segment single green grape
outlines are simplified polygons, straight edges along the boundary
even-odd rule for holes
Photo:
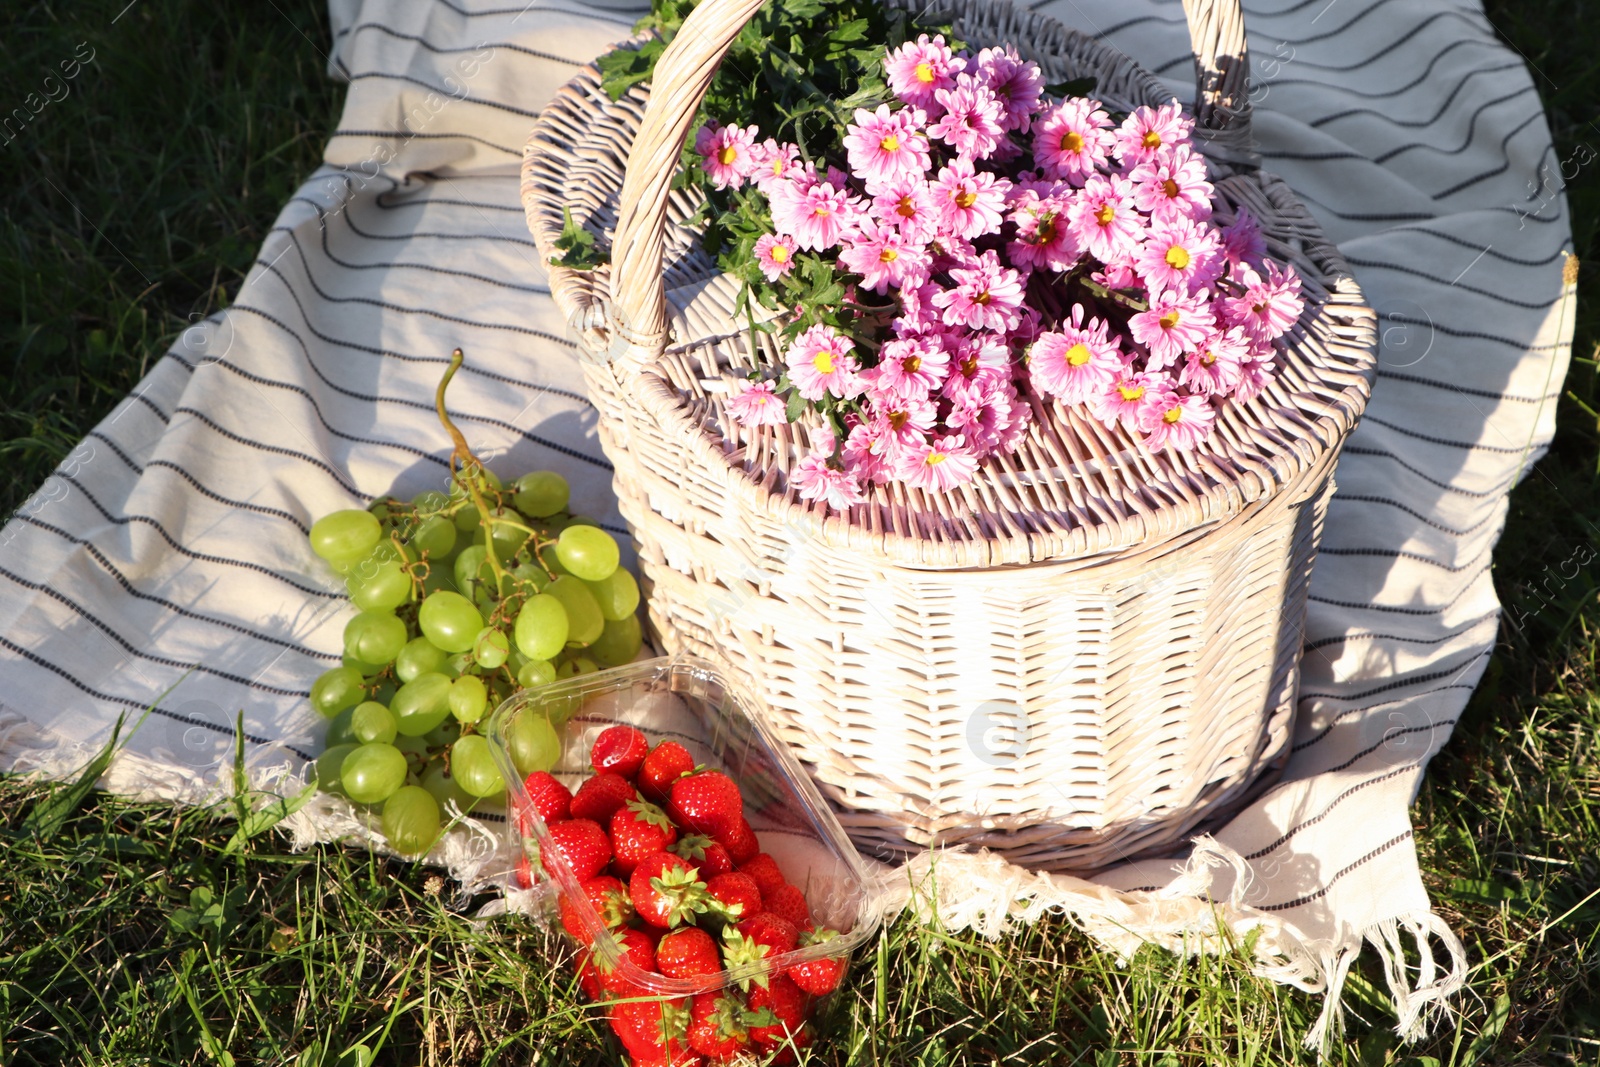
[[[505,664],[511,652],[510,642],[503,630],[487,625],[478,635],[474,642],[473,655],[477,664],[483,668],[493,670]]]
[[[494,518],[508,520],[508,522],[491,522],[492,536],[497,558],[503,562],[515,557],[529,540],[530,531],[518,527],[523,525],[521,516],[508,509],[500,508],[494,514]]]
[[[353,709],[351,724],[352,733],[361,743],[393,743],[397,734],[395,717],[385,705],[374,701],[367,701]]]
[[[530,660],[550,660],[566,645],[569,638],[569,620],[566,609],[561,601],[549,593],[540,593],[528,599],[519,612],[513,634],[518,649]]]
[[[392,700],[389,709],[395,717],[398,734],[410,737],[420,737],[438,726],[450,714],[449,699],[452,684],[451,679],[441,673],[430,672],[421,675],[401,687]]]
[[[376,564],[369,574],[354,573],[346,579],[347,589],[355,606],[362,611],[394,611],[409,598],[412,587],[410,576],[399,562],[391,560]]]
[[[479,799],[462,789],[441,761],[435,761],[428,766],[421,779],[421,786],[432,794],[442,810],[448,802],[454,802],[463,813],[472,809]]]
[[[545,715],[531,709],[524,709],[512,718],[506,729],[506,749],[519,774],[525,776],[536,771],[549,771],[561,756],[561,739]]]
[[[382,665],[368,662],[352,655],[347,651],[341,654],[341,666],[357,670],[364,678],[370,677],[381,671]]]
[[[390,845],[403,856],[414,857],[426,853],[437,839],[440,831],[440,811],[438,803],[430,792],[418,785],[405,785],[398,790],[385,801],[382,816],[382,829]]]
[[[385,494],[374,499],[368,506],[367,510],[383,524],[390,522],[397,510],[403,510],[404,506],[399,499],[391,495]]]
[[[566,508],[570,498],[570,487],[565,478],[555,472],[545,471],[536,471],[521,476],[512,483],[514,507],[529,518],[545,518]]]
[[[638,615],[631,615],[621,620],[609,620],[605,622],[601,637],[592,644],[588,650],[590,657],[601,666],[614,667],[631,662],[638,654],[642,646],[642,628]]]
[[[436,514],[449,506],[450,498],[445,493],[434,490],[429,490],[420,493],[413,497],[411,503],[419,516],[428,517]]]
[[[418,637],[409,641],[395,658],[395,672],[402,683],[410,682],[422,674],[439,670],[445,661],[447,653],[435,645],[425,637]]]
[[[550,584],[544,596],[550,596],[560,601],[567,615],[569,627],[567,637],[567,643],[587,646],[600,637],[605,621],[595,598],[583,581],[572,575],[563,575]]]
[[[406,757],[392,744],[375,742],[360,745],[350,752],[342,762],[340,776],[344,791],[351,799],[364,804],[380,803],[392,795],[404,784],[408,769]]]
[[[439,750],[453,744],[461,735],[461,723],[453,717],[446,717],[440,724],[421,738],[431,751]]]
[[[399,734],[392,744],[405,758],[407,762],[408,775],[419,780],[429,761],[435,754],[434,747],[429,744],[425,737],[413,737]]]
[[[474,723],[481,719],[487,707],[488,695],[487,688],[479,677],[472,675],[466,675],[457,679],[452,685],[448,700],[451,713],[461,723]]]
[[[469,597],[474,597],[480,587],[492,586],[493,577],[492,570],[488,564],[486,549],[480,545],[472,545],[463,549],[456,559],[454,567],[455,590]]]
[[[361,670],[352,667],[343,666],[326,671],[313,682],[310,693],[310,702],[319,713],[330,718],[346,708],[352,707],[364,698],[364,680]]]
[[[451,751],[451,772],[459,786],[469,794],[479,797],[493,796],[505,792],[505,783],[487,740],[482,736],[475,734],[464,736],[457,741]]]
[[[392,613],[363,611],[354,616],[347,624],[344,633],[345,651],[354,658],[366,663],[382,665],[393,661],[407,643],[406,627],[404,622]]]
[[[470,495],[464,483],[467,478],[477,476],[479,492],[487,498],[493,498],[504,488],[502,480],[495,474],[486,468],[479,468],[473,476],[464,471],[457,471],[453,474],[450,485],[450,497],[455,500],[469,499]]]
[[[456,542],[456,528],[448,518],[436,515],[427,519],[420,523],[409,539],[409,545],[421,553],[425,553],[430,560],[438,561],[451,552]]]
[[[558,678],[563,680],[588,674],[595,673],[599,668],[597,663],[592,659],[586,656],[576,656],[562,662],[557,669]]]
[[[529,659],[524,662],[516,674],[518,685],[524,688],[532,688],[556,681],[557,669],[549,660]]]
[[[519,564],[511,571],[511,576],[516,583],[529,585],[535,593],[542,591],[548,586],[550,579],[543,568],[532,562],[524,562]]]
[[[342,744],[357,743],[353,728],[353,717],[355,708],[358,704],[345,709],[330,719],[324,742],[326,748]]]
[[[419,611],[418,623],[423,635],[440,648],[449,653],[460,653],[471,649],[478,633],[484,627],[484,619],[472,602],[460,594],[452,591],[440,590],[425,598]]]
[[[640,600],[640,591],[637,582],[630,571],[620,567],[608,577],[599,581],[585,582],[595,598],[604,619],[610,621],[620,621],[636,613]]]
[[[557,556],[572,575],[587,581],[600,581],[607,578],[619,568],[620,551],[616,541],[604,531],[592,526],[572,525],[562,530],[557,543]]]
[[[316,521],[309,530],[309,540],[312,550],[321,558],[332,563],[342,561],[353,565],[366,556],[378,542],[382,534],[381,522],[367,510],[345,509],[332,512]]]
[[[481,529],[482,523],[482,514],[475,504],[468,504],[456,513],[454,517],[454,525],[459,535],[469,535]]]
[[[343,759],[359,746],[355,743],[343,743],[328,746],[316,761],[317,784],[321,791],[343,796],[341,773]]]

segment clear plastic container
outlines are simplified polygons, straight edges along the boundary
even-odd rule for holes
[[[507,831],[526,854],[542,907],[554,916],[561,896],[569,898],[586,931],[597,964],[619,970],[630,986],[665,998],[691,996],[782,971],[806,961],[847,956],[876,932],[884,906],[874,880],[836,818],[795,758],[714,666],[689,656],[643,661],[523,691],[495,710],[484,730],[508,784]],[[547,827],[534,812],[507,747],[523,716],[545,717],[560,740],[560,757],[550,772],[572,789],[594,773],[588,758],[595,736],[618,722],[639,728],[653,745],[669,738],[685,746],[698,764],[723,770],[739,785],[748,819],[764,851],[773,856],[788,881],[804,893],[815,925],[840,931],[838,938],[709,975],[684,980],[642,970],[626,958],[580,890],[575,874],[557,852],[550,853],[553,876],[541,866],[541,848],[548,839]]]

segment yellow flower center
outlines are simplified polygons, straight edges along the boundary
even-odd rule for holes
[[[1075,367],[1081,366],[1088,362],[1091,357],[1090,351],[1083,343],[1079,342],[1070,347],[1066,353],[1065,358],[1068,364]]]
[[[1162,417],[1163,421],[1169,425],[1178,423],[1182,416],[1182,406],[1175,406],[1164,413]]]
[[[885,247],[880,253],[880,261],[886,263],[895,262],[898,258],[898,252],[895,248]]]
[[[916,214],[916,208],[913,198],[909,195],[901,198],[897,206],[896,210],[899,215],[904,218],[913,218]]]
[[[1095,213],[1095,218],[1100,225],[1107,226],[1112,222],[1115,217],[1115,209],[1111,204],[1107,203],[1102,205]]]
[[[1201,361],[1204,366],[1212,366],[1216,361],[1215,353],[1208,349],[1202,354]]]
[[[1175,310],[1171,310],[1160,316],[1159,321],[1160,326],[1164,329],[1169,330],[1176,326],[1180,320],[1180,314]]]
[[[814,358],[814,367],[820,373],[826,375],[834,372],[835,367],[831,353],[825,350],[818,353]]]
[[[896,134],[891,134],[881,140],[880,145],[883,150],[889,152],[897,151],[900,145],[899,139]]]
[[[814,209],[814,217],[826,217],[832,214],[831,210],[824,207],[818,207]]]
[[[725,165],[729,165],[735,162],[738,157],[738,151],[736,147],[732,145],[726,145],[718,153],[718,159],[721,164]]]
[[[1182,270],[1189,265],[1191,257],[1185,249],[1178,245],[1173,245],[1165,254],[1165,262],[1175,269]]]
[[[1080,153],[1084,146],[1083,137],[1076,131],[1069,130],[1061,136],[1060,145],[1062,150],[1073,153]]]
[[[1162,142],[1159,134],[1155,130],[1151,130],[1144,135],[1141,142],[1144,148],[1156,148],[1160,146]]]
[[[971,208],[976,201],[977,195],[975,191],[963,189],[953,195],[952,199],[957,206],[964,209]]]
[[[930,452],[925,461],[928,466],[935,466],[945,461],[948,457],[944,454],[936,452]]]
[[[959,366],[963,376],[970,378],[974,376],[979,366],[979,360],[975,355],[962,361]]]
[[[1056,212],[1051,212],[1040,218],[1036,234],[1036,239],[1034,243],[1041,245],[1048,245],[1055,239],[1057,231],[1056,222]]]
[[[922,363],[920,357],[912,356],[902,361],[902,368],[907,373],[914,373],[919,370]]]
[[[787,161],[782,155],[774,157],[771,166],[771,171],[774,177],[782,177],[787,169]]]
[[[973,302],[982,306],[987,306],[991,300],[991,295],[986,289],[973,297]]]
[[[784,245],[773,245],[769,251],[769,256],[774,262],[781,263],[786,262],[789,257],[789,251]]]
[[[931,84],[935,79],[935,74],[930,64],[926,62],[920,62],[915,68],[915,75],[918,81],[924,84]]]
[[[909,416],[907,412],[903,411],[895,411],[888,414],[888,421],[891,427],[897,430],[903,427],[908,420]]]
[[[1171,177],[1162,182],[1162,189],[1166,196],[1170,198],[1176,198],[1180,192],[1179,186]]]
[[[1119,392],[1124,401],[1131,402],[1139,400],[1145,391],[1145,387],[1141,385],[1134,386],[1124,383],[1119,386]]]

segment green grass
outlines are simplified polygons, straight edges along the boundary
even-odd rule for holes
[[[40,806],[62,790],[0,778],[0,1064],[357,1063],[344,1050],[365,1044],[381,1063],[608,1063],[604,1028],[551,963],[557,946],[523,919],[471,920],[486,898],[463,900],[434,871],[331,847],[294,855],[269,831],[229,851],[238,826],[225,816],[92,795],[73,807],[54,833],[40,833]],[[0,376],[0,515],[15,509],[186,326],[228,302],[281,204],[316,163],[342,94],[323,74],[326,20],[318,3],[219,6],[171,0],[117,1],[9,6],[0,29],[0,105],[13,106],[87,41],[96,58],[8,144],[0,137],[0,329],[12,353]],[[1495,575],[1502,598],[1526,623],[1508,631],[1449,748],[1433,763],[1415,810],[1420,858],[1434,902],[1467,943],[1474,969],[1457,1020],[1414,1048],[1396,1048],[1379,971],[1365,960],[1345,994],[1354,1018],[1332,1064],[1600,1063],[1600,755],[1600,607],[1594,566],[1541,595],[1538,582],[1595,539],[1600,512],[1594,272],[1583,278],[1577,355],[1554,451],[1516,492]],[[899,921],[866,953],[830,1013],[815,1062],[848,1064],[1041,1063],[1188,1065],[1315,1063],[1297,1044],[1318,1010],[1315,999],[1253,977],[1240,957],[1182,960],[1148,949],[1121,968],[1056,919],[995,943]],[[1496,0],[1490,14],[1536,68],[1562,160],[1600,139],[1593,125],[1600,32],[1568,3]],[[1580,257],[1594,257],[1599,186],[1585,169],[1569,190]]]

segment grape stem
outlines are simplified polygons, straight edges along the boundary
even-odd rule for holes
[[[448,416],[445,403],[446,391],[454,375],[464,362],[464,352],[459,347],[453,350],[449,365],[441,379],[436,392],[436,409],[439,420],[455,443],[451,458],[452,471],[459,462],[461,470],[455,477],[467,490],[478,509],[485,527],[485,553],[495,578],[497,591],[504,588],[505,572],[498,558],[493,541],[493,524],[504,520],[496,519],[482,496],[479,477],[474,476],[473,471],[481,472],[486,468],[473,452],[465,438]]]

